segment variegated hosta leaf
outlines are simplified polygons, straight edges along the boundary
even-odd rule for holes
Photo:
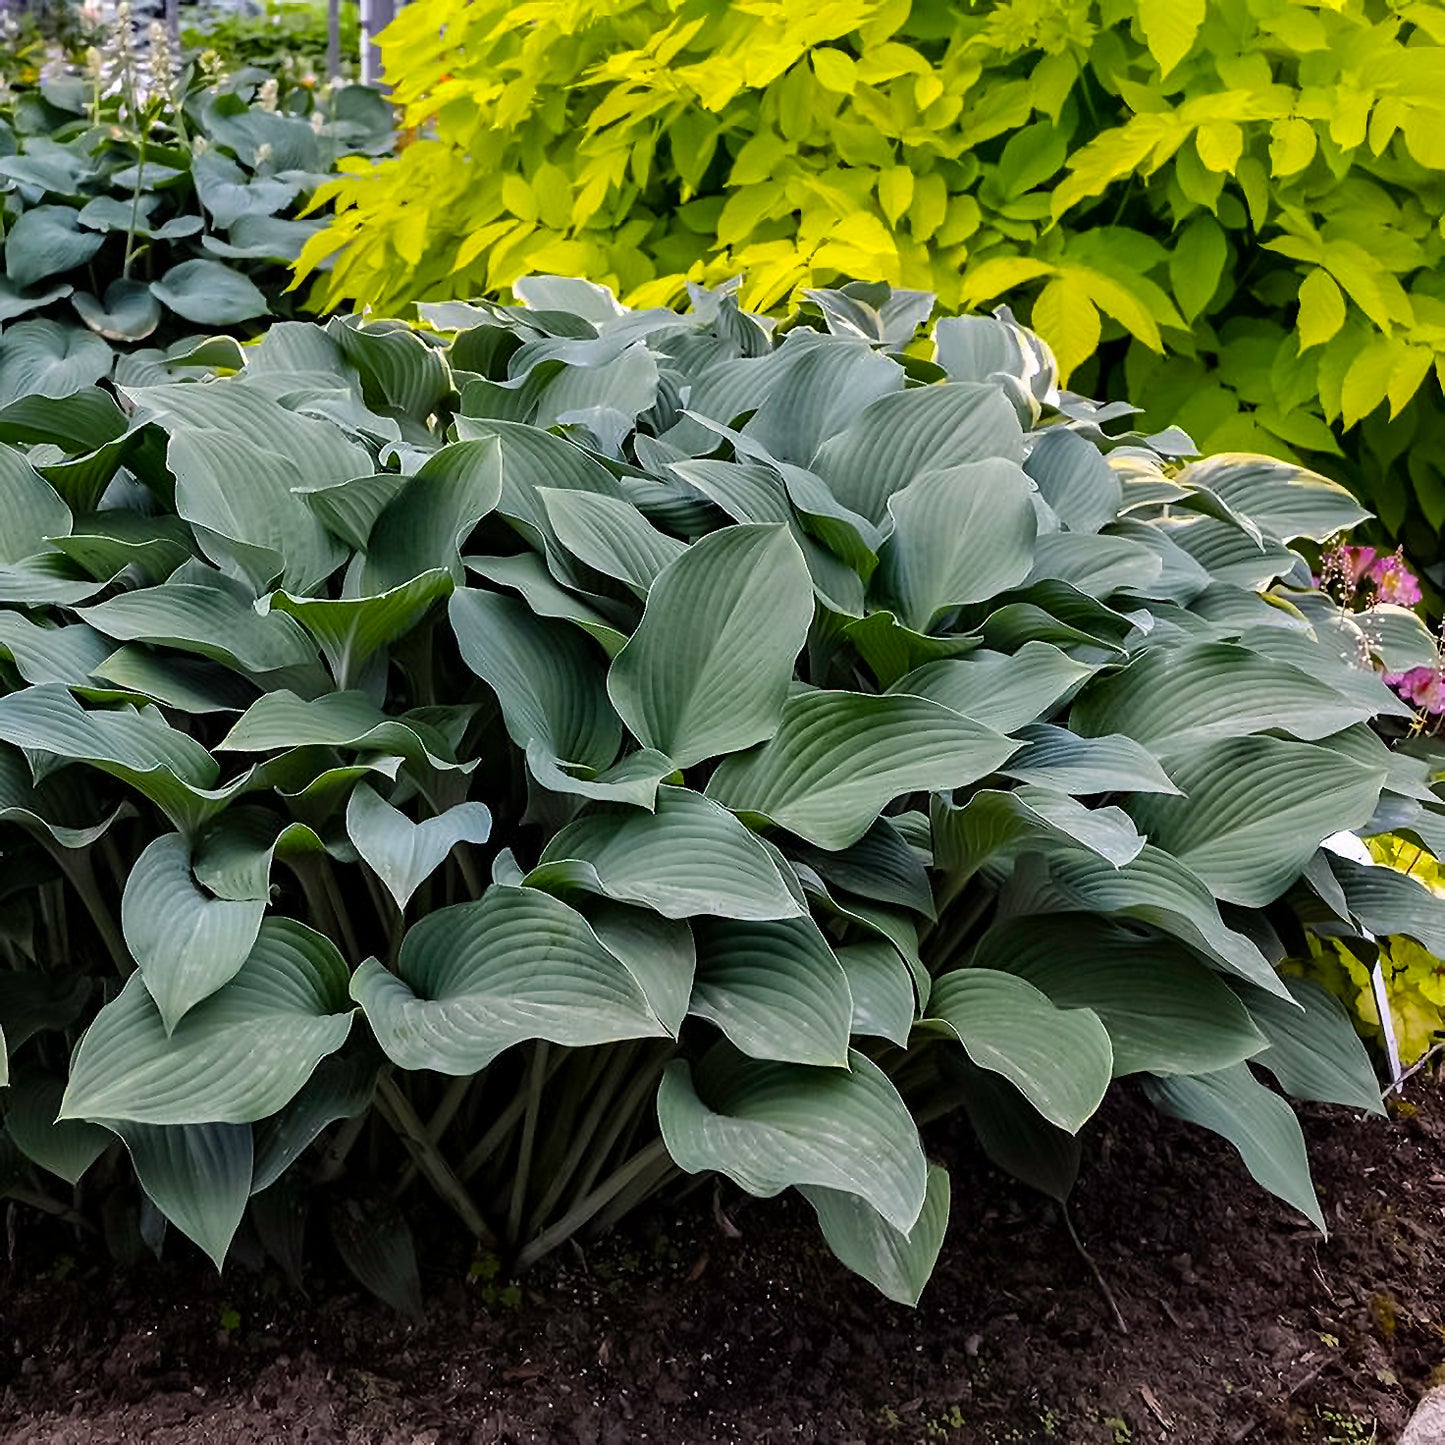
[[[857,1051],[850,1052],[847,1070],[750,1059],[726,1043],[718,1043],[693,1067],[680,1060],[670,1065],[658,1092],[658,1113],[664,1140],[674,1161],[687,1172],[713,1170],[727,1175],[751,1194],[768,1197],[789,1186],[813,1185],[854,1195],[877,1212],[887,1224],[902,1232],[912,1231],[924,1207],[928,1173],[916,1130],[901,1097],[878,1067]]]
[[[273,917],[263,923],[249,955],[231,980],[196,1006],[169,1030],[138,973],[96,1017],[75,1053],[61,1117],[158,1125],[244,1124],[280,1110],[304,1084],[319,1061],[345,1043],[352,1021],[345,963],[328,938],[293,920]]]
[[[641,963],[635,956],[638,940],[618,952],[611,951],[579,911],[535,889],[493,885],[479,902],[455,905],[430,914],[406,933],[394,975],[372,958],[358,968],[350,987],[385,1052],[400,1066],[457,1075],[476,1073],[512,1044],[539,1038],[573,1047],[630,1039],[667,1036],[672,1030],[664,1020],[671,975],[680,972],[690,979],[693,965],[691,942],[676,930],[658,931]]]

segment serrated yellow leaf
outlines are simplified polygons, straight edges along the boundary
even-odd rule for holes
[[[1206,13],[1206,0],[1138,0],[1138,17],[1149,51],[1158,64],[1161,76],[1167,77],[1192,49]]]
[[[392,243],[398,255],[411,267],[420,264],[426,243],[429,214],[426,208],[415,204],[405,208],[392,227],[391,236]]]
[[[1031,324],[1050,346],[1059,365],[1061,383],[1066,383],[1071,373],[1097,349],[1101,333],[1101,321],[1097,307],[1075,278],[1064,276],[1050,281],[1035,300],[1031,315]]]
[[[1069,279],[1100,309],[1152,350],[1162,353],[1163,347],[1157,322],[1143,301],[1116,278],[1088,266],[1071,265],[1060,269],[1061,277]]]
[[[819,84],[830,91],[850,96],[855,90],[858,82],[856,62],[844,52],[832,47],[820,47],[811,52],[812,65]]]
[[[1412,158],[1420,165],[1434,171],[1445,171],[1445,115],[1438,109],[1415,105],[1406,110],[1401,126],[1406,146]],[[1445,67],[1442,67],[1442,88],[1445,88]]]
[[[1387,390],[1391,419],[1395,417],[1412,398],[1430,371],[1434,358],[1430,349],[1422,346],[1402,345],[1390,374]]]
[[[948,210],[948,194],[946,184],[942,176],[932,171],[915,177],[912,202],[909,208],[909,226],[916,241],[926,241],[934,235],[943,222]]]
[[[539,215],[538,203],[531,186],[522,175],[513,173],[503,176],[501,184],[501,192],[503,205],[511,214],[521,220],[535,223]]]
[[[1275,122],[1271,125],[1270,157],[1272,174],[1279,178],[1291,176],[1305,169],[1313,159],[1317,148],[1317,138],[1313,126],[1307,121],[1298,117],[1289,117]]]
[[[520,223],[515,221],[501,220],[483,226],[471,232],[459,246],[451,268],[453,273],[465,269],[485,251]]]
[[[900,165],[879,173],[877,189],[880,204],[890,225],[896,225],[912,203],[915,181],[912,171],[906,166]]]
[[[914,82],[914,104],[918,110],[924,111],[943,95],[945,90],[944,81],[931,69],[927,73],[918,75]]]
[[[569,224],[573,202],[572,184],[566,172],[555,164],[543,163],[532,176],[532,189],[536,199],[540,218],[543,224],[557,230],[565,229]]]
[[[1327,342],[1338,333],[1345,320],[1346,305],[1342,292],[1332,277],[1322,268],[1316,267],[1304,278],[1299,291],[1299,311],[1297,321],[1300,351]]]
[[[1231,173],[1237,164],[1243,151],[1244,136],[1241,127],[1233,121],[1214,121],[1199,126],[1195,134],[1195,147],[1200,160],[1208,170],[1218,173]]]
[[[1379,406],[1386,398],[1392,376],[1399,358],[1397,345],[1390,338],[1380,337],[1361,350],[1346,370],[1341,388],[1341,408],[1344,426],[1347,430]]]

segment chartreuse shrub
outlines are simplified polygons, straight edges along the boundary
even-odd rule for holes
[[[279,298],[282,313],[292,310],[284,294],[285,268],[321,223],[293,214],[341,155],[387,148],[392,133],[387,107],[373,91],[355,85],[321,93],[250,69],[217,79],[190,67],[169,87],[143,87],[126,36],[112,39],[119,60],[94,50],[89,73],[54,75],[0,103],[0,190],[4,197],[4,275],[0,279],[0,406],[28,393],[59,396],[112,374],[126,382],[220,328],[253,335]]]
[[[1205,449],[1311,455],[1349,480],[1423,563],[1438,562],[1445,517],[1445,414],[1438,389],[1445,355],[1445,5],[1439,0],[1226,0],[979,0],[852,0],[831,6],[667,0],[597,3],[416,0],[383,36],[382,49],[404,118],[427,137],[377,168],[359,162],[330,187],[338,219],[304,251],[300,271],[341,252],[319,296],[381,306],[495,290],[534,270],[560,270],[609,283],[646,305],[671,302],[687,279],[712,282],[746,269],[745,305],[765,309],[846,277],[933,290],[949,312],[1008,298],[1054,348],[1066,379],[1147,405],[1151,427],[1182,424]]]
[[[0,545],[3,1032],[6,1188],[55,1209],[83,1175],[92,1199],[139,1181],[145,1238],[172,1224],[221,1263],[241,1225],[292,1267],[310,1191],[363,1279],[398,1302],[416,1304],[415,1262],[396,1199],[424,1180],[493,1252],[521,1267],[688,1176],[723,1175],[756,1196],[798,1188],[837,1255],[895,1299],[915,1300],[941,1247],[950,1189],[915,1124],[961,1108],[1001,1165],[1063,1198],[1078,1166],[1077,1136],[1116,1079],[1136,1080],[1159,1108],[1223,1134],[1265,1186],[1320,1223],[1291,1096],[1378,1109],[1378,1085],[1344,1011],[1326,991],[1277,970],[1312,937],[1445,933],[1445,902],[1408,878],[1321,852],[1322,839],[1410,811],[1439,825],[1438,761],[1389,749],[1373,721],[1409,718],[1377,672],[1434,655],[1424,626],[1402,609],[1352,619],[1316,589],[1295,541],[1335,535],[1363,514],[1343,488],[1289,464],[1240,454],[1183,463],[1179,436],[1105,430],[1121,414],[1061,390],[1048,348],[1005,318],[940,321],[923,357],[899,353],[931,298],[858,288],[814,297],[823,326],[771,330],[722,294],[697,291],[691,312],[623,310],[598,287],[534,278],[521,308],[451,303],[428,310],[431,326],[281,323],[210,380],[167,378],[0,411]]]

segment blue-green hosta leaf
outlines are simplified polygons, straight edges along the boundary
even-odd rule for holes
[[[478,522],[497,506],[503,483],[502,452],[496,439],[454,442],[431,455],[378,515],[369,535],[359,583],[365,592],[397,587],[438,567],[444,567],[458,585],[465,580],[459,549]]]
[[[956,807],[936,793],[930,802],[935,866],[947,876],[947,897],[955,896],[978,869],[996,857],[1039,846],[1040,842],[1061,838],[1078,843],[1118,867],[1136,859],[1146,843],[1127,814],[1117,807],[1088,808],[1070,796],[1027,785],[1011,792],[984,788],[974,793],[963,807]]]
[[[1252,1018],[1269,1042],[1267,1047],[1254,1061],[1274,1074],[1282,1088],[1293,1097],[1361,1109],[1382,1115],[1381,1090],[1367,1052],[1341,1002],[1310,979],[1285,978],[1291,1002],[1253,991],[1245,998]]]
[[[1181,485],[1208,488],[1267,534],[1286,542],[1299,538],[1323,541],[1340,531],[1347,531],[1371,515],[1342,485],[1296,464],[1257,455],[1223,453],[1189,464],[1176,478]]]
[[[1111,468],[1098,448],[1078,433],[1066,427],[1052,426],[1039,433],[1023,466],[1042,496],[1070,532],[1078,534],[1094,534],[1115,520],[1123,506],[1122,484],[1117,473]]]
[[[805,912],[764,843],[724,808],[681,786],[659,787],[655,813],[611,812],[582,817],[560,830],[548,844],[527,883],[535,887],[583,888],[623,902],[651,908],[668,918],[707,916],[753,920],[792,918]]]
[[[1000,732],[1009,733],[1050,714],[1097,671],[1097,666],[1075,660],[1057,647],[1042,641],[1029,641],[1013,656],[983,651],[965,659],[928,662],[893,684],[889,691],[929,698]]]
[[[111,1121],[106,1125],[124,1142],[143,1190],[161,1213],[207,1254],[220,1271],[248,1201],[253,1167],[253,1137],[248,1125],[213,1123],[164,1126]]]
[[[75,270],[90,260],[100,248],[104,237],[81,227],[76,210],[64,205],[39,205],[26,210],[11,226],[5,238],[5,274],[15,287],[27,287],[51,275]]]
[[[1413,939],[1438,956],[1445,956],[1445,901],[1414,878],[1390,868],[1366,866],[1343,857],[1330,856],[1329,865],[1343,890],[1351,912],[1363,927],[1375,936],[1386,937],[1401,934]]]
[[[436,870],[456,846],[462,843],[483,844],[491,834],[491,813],[479,802],[461,802],[440,815],[414,822],[375,792],[367,783],[361,783],[351,795],[346,812],[347,832],[360,855],[373,870],[402,911],[419,885]]]
[[[1265,1188],[1307,1216],[1323,1232],[1326,1226],[1311,1179],[1304,1139],[1297,1118],[1286,1101],[1257,1081],[1246,1063],[1198,1076],[1176,1076],[1146,1080],[1145,1088],[1151,1100],[1162,1112],[1217,1133],[1236,1148],[1252,1177]]]
[[[1230,971],[1273,994],[1283,996],[1284,986],[1254,941],[1227,926],[1207,885],[1183,863],[1161,849],[1147,843],[1135,860],[1119,868],[1082,847],[1053,845],[1047,850],[1047,876],[1041,891],[1029,891],[1036,878],[1015,872],[1013,883],[1017,897],[1005,899],[1005,917],[1019,904],[1031,912],[1098,912],[1148,923],[1200,950]]]
[[[127,782],[159,805],[179,826],[188,827],[209,807],[205,790],[213,785],[219,768],[206,749],[187,735],[171,729],[154,707],[86,711],[62,685],[40,684],[0,697],[0,740],[34,753],[51,754],[66,761],[86,763]]]
[[[542,488],[537,493],[560,544],[576,557],[594,569],[625,583],[643,598],[660,572],[687,550],[686,544],[653,527],[630,502],[596,493]]]
[[[812,586],[803,557],[785,527],[768,525],[727,527],[704,538],[663,570],[652,585],[642,621],[612,664],[607,687],[615,708],[641,743],[671,757],[680,768],[763,741],[777,731],[795,664],[813,615]]]
[[[12,1080],[4,1098],[6,1132],[23,1154],[34,1163],[74,1186],[112,1142],[112,1137],[105,1129],[81,1120],[56,1121],[65,1085],[60,1079],[43,1074],[25,1073]]]
[[[1378,602],[1362,612],[1354,613],[1352,619],[1366,636],[1371,652],[1379,658],[1386,672],[1404,672],[1419,667],[1434,667],[1439,661],[1439,645],[1436,638],[1416,611],[1409,608]]]
[[[1060,1203],[1067,1201],[1077,1179],[1082,1153],[1079,1137],[1046,1121],[1014,1085],[997,1073],[975,1066],[961,1051],[942,1060],[945,1077],[960,1086],[963,1106],[980,1144],[989,1159],[1008,1174]]]
[[[127,418],[108,392],[92,388],[61,396],[28,393],[0,407],[0,440],[7,443],[52,444],[71,454],[90,452],[122,437],[127,431]]]
[[[831,334],[896,349],[913,339],[918,327],[926,323],[933,308],[935,297],[929,292],[854,285],[841,289],[809,289],[803,294],[822,311]]]
[[[88,848],[107,832],[111,825],[130,810],[124,805],[113,810],[109,816],[92,822],[93,812],[87,812],[77,797],[79,789],[57,796],[57,784],[73,780],[62,774],[60,779],[47,779],[38,789],[33,781],[30,768],[22,755],[7,748],[0,750],[0,822],[16,825],[70,850]]]
[[[0,324],[44,308],[71,295],[74,288],[69,282],[53,282],[50,286],[28,293],[7,278],[0,278]]]
[[[607,696],[605,658],[581,630],[559,620],[538,616],[524,603],[504,594],[463,588],[454,593],[449,605],[449,616],[463,660],[496,693],[510,738],[522,750],[540,743],[556,760],[603,769],[615,760],[623,730]]]
[[[1001,1075],[1015,1085],[1046,1120],[1075,1134],[1097,1109],[1112,1077],[1113,1059],[1109,1036],[1098,1015],[1088,1008],[1059,1008],[1042,992],[1018,976],[971,966],[935,979],[923,1027],[955,1038],[975,1064]]]
[[[790,849],[792,856],[812,866],[830,885],[888,904],[898,904],[930,918],[935,914],[931,888],[923,857],[892,821],[880,817],[862,838],[847,849],[834,851],[797,844]]]
[[[910,1231],[899,1231],[856,1194],[804,1184],[799,1190],[814,1208],[823,1234],[838,1261],[873,1284],[886,1298],[911,1307],[916,1305],[933,1270],[945,1236],[949,1216],[950,1184],[948,1173],[941,1165],[929,1164],[924,1207]]]
[[[1071,728],[1087,737],[1121,733],[1172,757],[1208,741],[1279,729],[1307,740],[1322,738],[1374,715],[1372,706],[1352,700],[1298,667],[1232,643],[1200,642],[1180,646],[1147,648],[1125,667],[1091,682],[1076,700],[1071,715]]]
[[[875,523],[884,521],[889,499],[927,471],[996,458],[1019,464],[1023,459],[1023,435],[1016,413],[1000,388],[991,385],[945,384],[905,390],[884,396],[866,406],[847,429],[829,436],[807,466],[824,480],[839,503]]]
[[[1084,738],[1062,727],[1038,722],[1016,729],[1025,746],[1000,770],[1011,778],[1073,796],[1115,792],[1175,794],[1179,791],[1152,753],[1132,739],[1119,734]]]
[[[1024,978],[1062,1008],[1089,1008],[1099,1016],[1111,1039],[1114,1076],[1140,1072],[1196,1074],[1227,1067],[1258,1054],[1267,1042],[1236,995],[1188,949],[1165,935],[1139,933],[1086,913],[1011,918],[993,925],[981,940],[971,960],[977,967],[1001,970]]]
[[[79,1017],[91,995],[93,984],[89,978],[70,974],[47,974],[6,970],[0,973],[0,1022],[11,1054],[37,1032],[68,1028]]]
[[[925,634],[939,613],[951,607],[986,600],[1023,582],[1032,567],[1037,526],[1028,477],[1015,462],[995,458],[924,472],[889,499],[887,506],[895,527],[880,549],[880,567],[874,585],[900,604],[899,616],[912,629]]]
[[[845,945],[836,949],[836,955],[846,975],[852,1002],[850,1034],[884,1038],[901,1047],[906,1047],[915,1016],[915,989],[909,970],[894,947],[886,942],[867,941]]]
[[[121,642],[141,642],[195,654],[249,674],[275,672],[293,668],[318,670],[316,649],[296,621],[278,612],[262,616],[237,586],[214,574],[208,583],[174,581],[121,594],[95,606],[79,609],[79,617],[98,631]]]
[[[1049,581],[1066,582],[1091,597],[1102,600],[1120,591],[1155,596],[1164,568],[1163,560],[1157,551],[1133,539],[1121,536],[1061,532],[1038,538],[1032,569],[1023,582],[1026,587]]]
[[[210,234],[201,236],[201,245],[210,254],[230,260],[257,260],[290,263],[297,259],[306,242],[324,226],[324,222],[291,219],[269,216],[242,216],[230,227],[227,241]]]
[[[333,1053],[320,1061],[303,1087],[279,1112],[257,1123],[254,1132],[254,1166],[250,1192],[257,1195],[276,1181],[328,1125],[341,1119],[354,1117],[370,1107],[377,1075],[377,1064],[373,1053],[350,1057]]]
[[[712,1048],[694,1068],[682,1060],[670,1064],[659,1089],[657,1105],[663,1138],[673,1160],[686,1172],[717,1171],[750,1193],[768,1198],[790,1186],[813,1185],[858,1196],[899,1231],[911,1231],[924,1207],[928,1171],[915,1126],[895,1088],[881,1070],[861,1053],[850,1051],[847,1070],[750,1059],[723,1041]]]
[[[336,599],[296,597],[279,590],[258,601],[257,610],[264,615],[272,611],[283,612],[299,621],[321,649],[341,690],[352,686],[361,668],[373,655],[415,629],[437,601],[453,592],[453,577],[445,570],[437,567],[378,595]]]
[[[33,469],[25,457],[13,447],[0,445],[0,562],[17,562],[48,549],[48,538],[70,533],[73,525],[70,510],[51,485]]]
[[[1216,582],[1252,589],[1262,589],[1289,573],[1296,563],[1296,555],[1282,543],[1269,537],[1257,540],[1241,527],[1209,517],[1198,517],[1188,520],[1173,520],[1158,525],[1172,541],[1195,559]]]
[[[320,1060],[340,1048],[347,1038],[354,1010],[347,995],[348,969],[334,945],[324,936],[291,919],[268,917],[240,971],[168,1032],[142,977],[132,975],[118,997],[101,1010],[77,1047],[60,1116],[159,1125],[219,1123],[244,1124],[278,1112],[300,1090]]]
[[[159,654],[139,645],[128,645],[112,651],[91,669],[93,678],[129,694],[190,713],[241,712],[256,699],[256,688],[242,676],[206,659],[169,653]]]
[[[646,971],[634,972],[623,957],[609,950],[583,916],[563,902],[535,889],[493,885],[478,902],[454,905],[429,914],[405,935],[394,975],[373,958],[361,964],[350,985],[383,1049],[398,1066],[462,1076],[478,1072],[514,1043],[540,1038],[574,1048],[627,1039],[667,1036],[670,1031],[649,1001]]]
[[[1324,838],[1365,824],[1373,813],[1387,776],[1387,768],[1363,766],[1327,748],[1274,737],[1227,738],[1174,756],[1171,767],[1183,796],[1136,796],[1130,811],[1156,845],[1172,853],[1204,881],[1218,898],[1249,907],[1264,907],[1296,881]]]
[[[1017,743],[937,703],[915,696],[875,696],[843,691],[803,692],[787,700],[778,732],[763,746],[745,755],[725,759],[708,782],[708,796],[732,809],[760,815],[821,847],[839,850],[859,841],[890,800],[907,793],[963,786],[995,770],[1017,749]]]
[[[103,301],[87,292],[76,292],[71,299],[76,312],[91,330],[112,341],[138,341],[148,336],[156,329],[161,317],[161,307],[148,286],[141,282],[118,279],[107,285]]]
[[[379,472],[340,482],[329,482],[314,486],[302,484],[292,489],[297,497],[310,508],[330,531],[348,545],[359,551],[364,550],[378,518],[390,503],[411,484],[412,478],[399,473]]]
[[[197,885],[191,871],[191,846],[181,834],[170,834],[155,840],[142,851],[127,878],[122,901],[122,931],[167,1031],[172,1031],[186,1012],[228,982],[241,969],[257,939],[266,902],[259,900],[233,901],[210,897]]]
[[[137,576],[150,583],[158,583],[195,555],[187,527],[178,517],[146,517],[137,513],[109,511],[81,518],[69,535],[52,537],[49,543],[98,581],[109,582],[127,568],[133,568]]]
[[[306,824],[287,820],[264,808],[241,805],[229,807],[208,825],[197,840],[191,854],[191,870],[197,882],[219,900],[269,902],[272,864],[277,858],[288,860],[319,855],[327,851],[321,838]]]
[[[453,390],[453,380],[444,350],[409,327],[388,323],[367,325],[337,318],[328,323],[327,332],[338,342],[342,355],[358,370],[367,404],[377,409],[390,408],[424,422]]]
[[[881,610],[844,623],[843,630],[883,688],[895,688],[899,679],[932,663],[963,656],[982,646],[983,639],[976,635],[950,635],[941,637],[920,633],[903,625],[891,611]]]
[[[193,259],[171,267],[160,280],[151,283],[151,290],[158,300],[188,321],[204,326],[226,326],[268,314],[269,308],[262,292],[239,270],[213,260]]]
[[[273,177],[249,176],[240,166],[216,150],[208,150],[191,160],[191,173],[201,205],[209,212],[216,227],[227,230],[246,216],[271,216],[292,203],[298,192],[296,184]]]
[[[108,373],[112,362],[112,350],[102,338],[82,329],[47,320],[28,320],[7,328],[0,340],[0,407],[33,395],[60,399],[86,390]]]
[[[808,917],[771,921],[700,920],[693,926],[697,944],[697,967],[689,1012],[715,1023],[740,1050],[751,1057],[846,1068],[852,1005],[847,975],[817,925]]]
[[[534,553],[527,552],[505,557],[469,555],[464,560],[467,571],[479,575],[495,585],[519,593],[538,617],[555,618],[571,622],[596,640],[609,657],[614,657],[626,643],[628,637],[590,602],[558,584],[547,570],[544,561]]]

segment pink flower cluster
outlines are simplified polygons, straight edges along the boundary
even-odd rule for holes
[[[1412,703],[1428,714],[1445,715],[1445,662],[1433,666],[1419,667],[1402,674],[1385,673],[1383,680],[1397,691],[1404,700]]]
[[[1373,600],[1409,607],[1420,604],[1422,593],[1418,579],[1409,569],[1400,550],[1381,556],[1374,547],[1341,545],[1330,549],[1322,557],[1323,583],[1332,590],[1336,585],[1350,594],[1345,600],[1352,600],[1365,582],[1373,583]]]

